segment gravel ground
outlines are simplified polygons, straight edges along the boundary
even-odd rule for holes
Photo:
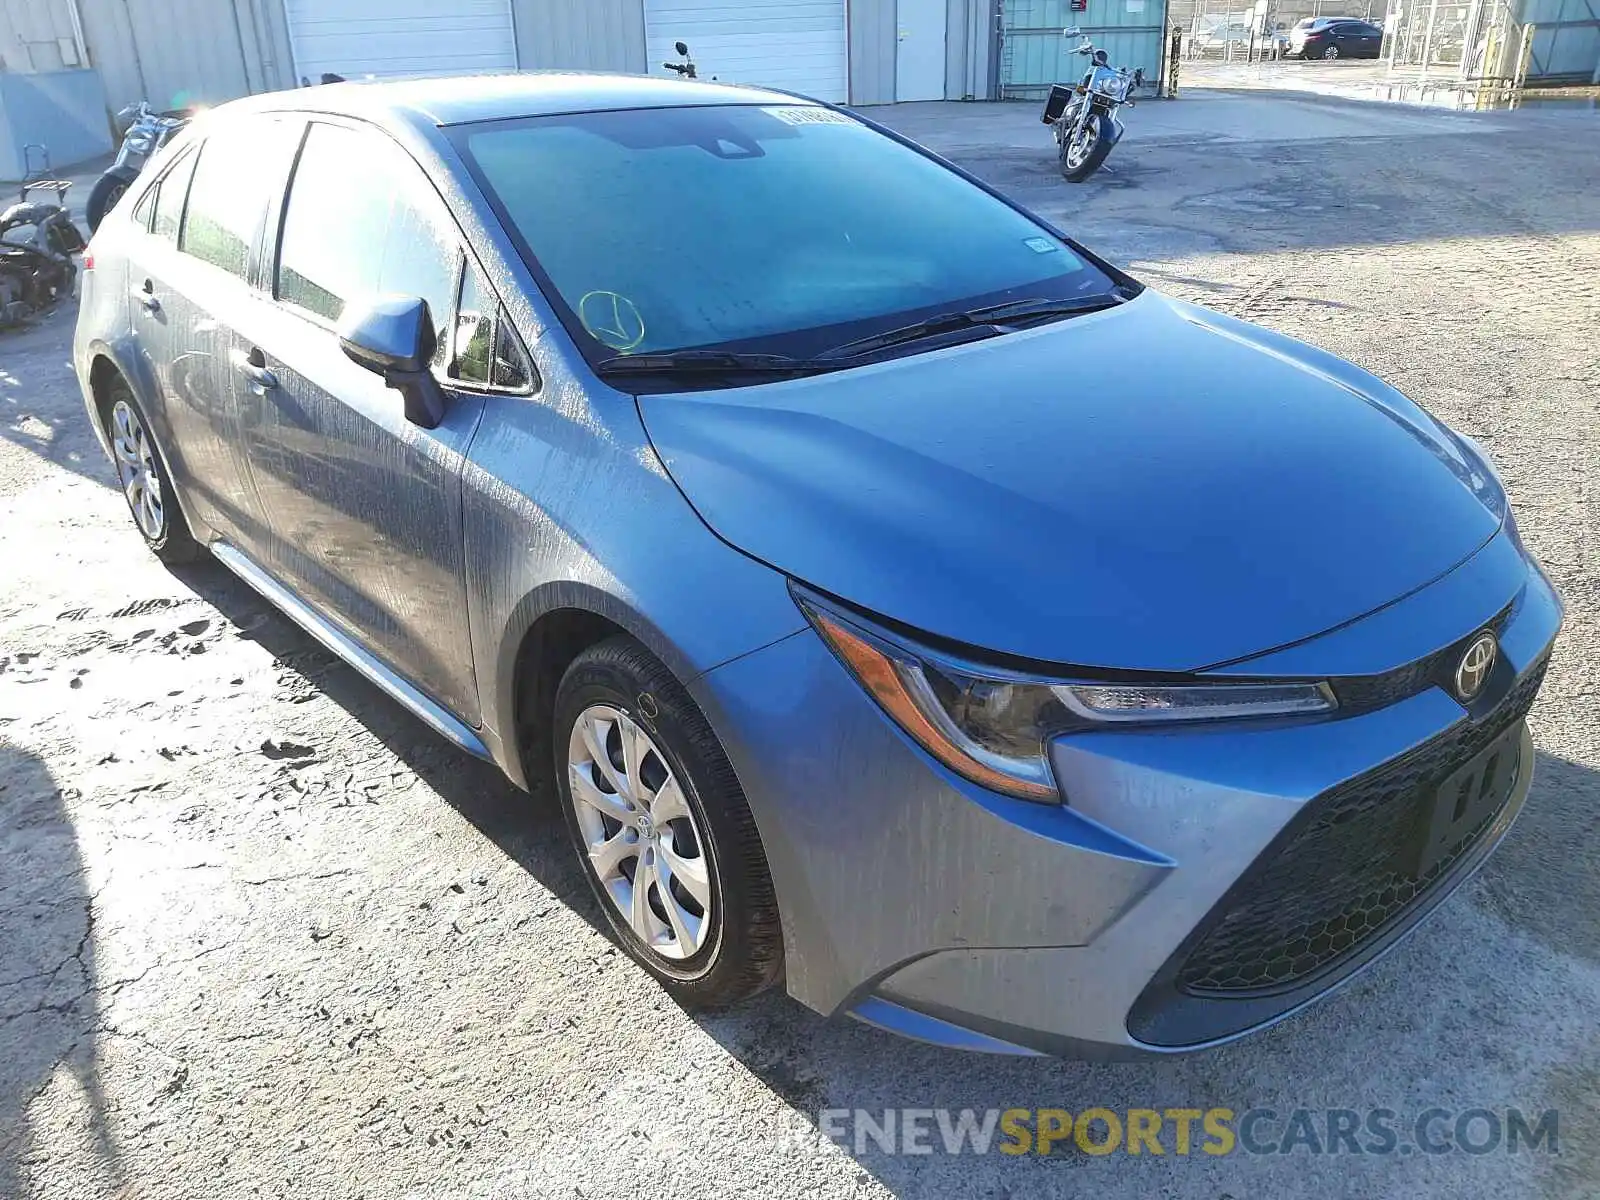
[[[952,1055],[820,1019],[779,995],[723,1015],[683,1014],[605,940],[550,802],[522,795],[408,718],[213,564],[170,574],[143,551],[83,418],[66,363],[72,313],[0,337],[0,1200],[136,1197],[911,1196],[1034,1197],[1087,1188],[1102,1196],[1593,1196],[1600,1192],[1600,879],[1595,850],[1600,753],[1590,674],[1600,628],[1596,469],[1600,387],[1600,123],[1547,113],[1395,120],[1372,108],[1334,113],[1352,132],[1335,141],[1301,132],[1287,98],[1271,135],[1162,133],[1161,106],[1140,106],[1107,174],[1078,189],[1058,181],[1045,143],[1005,145],[1008,109],[908,109],[889,115],[1161,287],[1314,341],[1375,370],[1486,444],[1503,470],[1528,541],[1566,595],[1568,623],[1533,723],[1540,764],[1528,810],[1497,857],[1421,933],[1339,996],[1266,1034],[1206,1055],[1158,1064],[1104,1065]],[[1560,1110],[1560,1154],[1112,1156],[896,1155],[803,1137],[824,1107],[1200,1107]],[[1115,363],[1068,367],[1115,386]]]

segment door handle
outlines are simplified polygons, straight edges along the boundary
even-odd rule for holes
[[[135,297],[146,312],[153,314],[161,312],[161,303],[154,295],[154,287],[152,279],[146,278],[143,283],[140,291],[136,293]]]
[[[229,353],[236,367],[250,382],[251,390],[259,396],[267,391],[278,387],[278,379],[275,373],[266,366],[264,354],[259,348],[253,348],[247,353],[236,349]]]

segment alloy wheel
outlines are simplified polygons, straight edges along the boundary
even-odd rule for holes
[[[159,473],[151,440],[136,409],[125,400],[118,400],[112,408],[112,445],[120,482],[135,520],[145,537],[153,542],[158,541],[166,531],[166,516]]]
[[[570,795],[586,855],[603,891],[635,935],[654,955],[680,961],[695,955],[713,932],[712,896],[717,886],[702,832],[669,763],[651,736],[625,713],[607,705],[591,705],[580,714],[570,734],[567,761]]]
[[[1098,125],[1093,119],[1084,121],[1081,127],[1071,135],[1066,150],[1066,165],[1070,168],[1077,168],[1087,159],[1098,137]]]

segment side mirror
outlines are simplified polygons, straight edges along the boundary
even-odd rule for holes
[[[390,294],[377,297],[365,305],[355,304],[348,307],[337,330],[341,348],[351,360],[384,378],[386,384],[400,391],[405,401],[406,419],[426,429],[436,428],[443,420],[446,405],[442,390],[429,369],[436,347],[433,323],[426,301],[419,297]]]
[[[687,57],[689,52],[687,45],[684,41],[679,40],[675,42],[674,46],[678,55]]]

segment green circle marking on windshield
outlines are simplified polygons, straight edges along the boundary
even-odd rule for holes
[[[583,295],[578,306],[578,315],[586,330],[597,340],[611,348],[624,353],[632,351],[644,341],[646,334],[644,319],[637,306],[625,296],[612,291],[595,290]]]

